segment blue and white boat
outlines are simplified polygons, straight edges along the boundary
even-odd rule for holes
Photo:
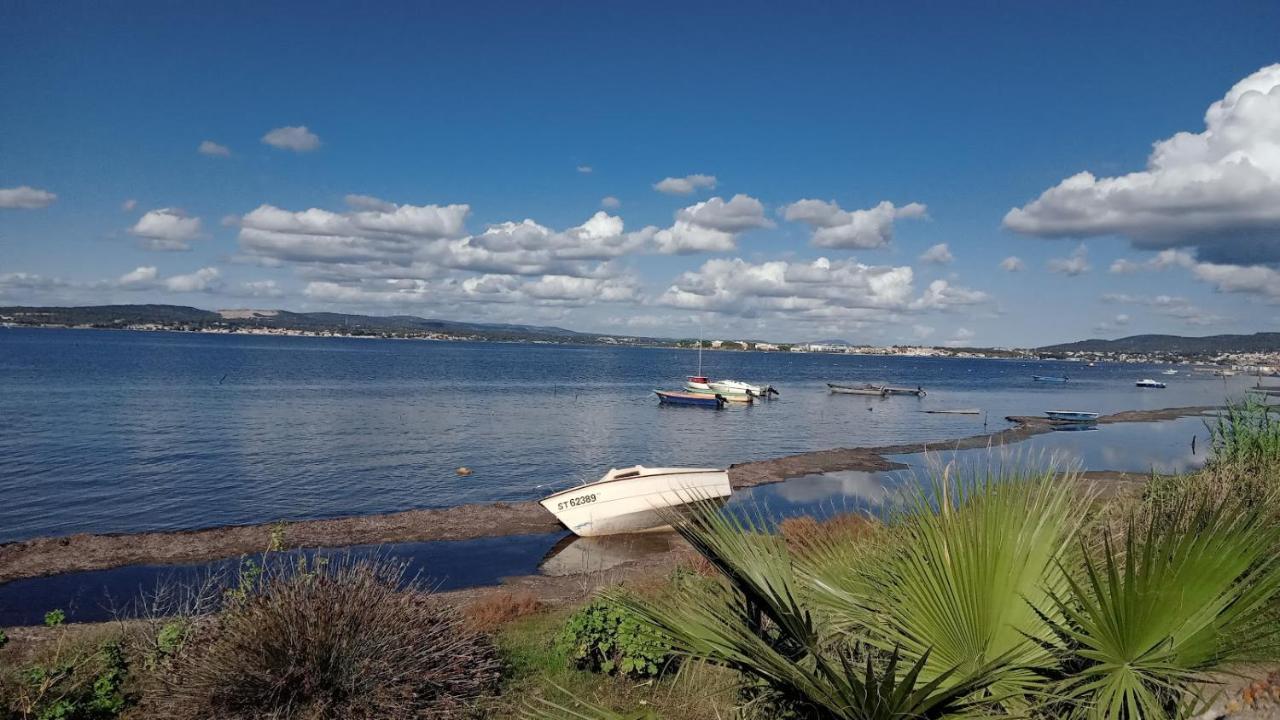
[[[1046,411],[1045,414],[1052,421],[1079,423],[1084,422],[1094,422],[1099,418],[1100,414],[1096,412],[1080,411],[1068,411],[1056,410],[1054,411]]]
[[[687,405],[715,408],[722,408],[726,401],[721,395],[678,391],[666,391],[654,390],[655,394],[659,397],[661,404]]]

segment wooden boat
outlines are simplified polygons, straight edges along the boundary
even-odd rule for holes
[[[554,515],[569,529],[580,536],[594,536],[665,529],[669,525],[663,517],[664,510],[699,500],[715,500],[729,497],[732,491],[726,470],[711,468],[648,468],[638,465],[630,468],[610,470],[598,481],[553,494],[540,501],[541,505]]]
[[[831,383],[827,383],[830,392],[836,394],[845,394],[858,395],[877,396],[884,397],[888,394],[885,388],[867,384],[853,386]]]
[[[654,390],[655,394],[659,397],[661,403],[666,404],[688,405],[715,408],[722,408],[726,401],[722,396],[715,394],[694,393],[679,391],[666,391]]]
[[[882,386],[887,395],[911,395],[919,397],[924,397],[927,393],[921,387],[913,388],[902,387]]]
[[[766,398],[772,395],[779,395],[778,391],[770,385],[759,385],[733,380],[717,380],[710,383],[710,388],[722,393],[731,393],[744,392],[754,397],[761,398]]]
[[[708,395],[717,395],[729,402],[736,402],[749,404],[753,402],[755,396],[743,391],[723,391],[716,389],[716,383],[711,383],[709,387],[704,390],[700,383],[686,382],[684,388],[685,392]]]
[[[1096,412],[1080,411],[1068,411],[1057,410],[1053,411],[1046,411],[1045,414],[1050,420],[1075,423],[1096,421],[1100,414]]]
[[[1049,376],[1033,375],[1033,380],[1039,382],[1065,383],[1068,382],[1069,378],[1065,376]]]
[[[1165,383],[1151,379],[1143,379],[1135,382],[1135,386],[1142,388],[1164,389],[1168,386]]]

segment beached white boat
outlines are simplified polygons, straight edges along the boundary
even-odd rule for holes
[[[1046,411],[1045,413],[1048,418],[1055,421],[1076,422],[1089,422],[1096,421],[1099,417],[1099,413],[1095,412],[1081,411],[1067,411],[1057,410],[1055,411]]]
[[[612,469],[598,481],[553,494],[539,502],[572,531],[581,536],[595,536],[665,529],[668,525],[662,516],[663,509],[681,506],[695,500],[714,500],[728,497],[731,493],[727,471],[713,468],[648,468],[638,465],[630,468]]]

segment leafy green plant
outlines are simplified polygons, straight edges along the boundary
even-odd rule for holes
[[[20,671],[17,685],[12,691],[15,696],[13,711],[20,720],[108,720],[118,717],[132,702],[123,690],[128,673],[128,667],[122,646],[118,641],[110,640],[91,652],[66,644],[60,636],[56,642],[52,656],[43,661],[31,664]]]
[[[568,620],[558,640],[560,647],[570,659],[581,667],[608,674],[617,673],[634,677],[655,676],[674,668],[676,664],[669,637],[628,609],[625,605],[602,598],[597,598],[573,614]]]
[[[64,624],[66,618],[64,610],[56,609],[47,612],[44,616],[43,621],[45,626],[51,628],[59,627]]]
[[[1190,493],[1172,509],[1172,521],[1149,524],[1144,530],[1131,518],[1119,546],[1108,537],[1100,550],[1084,549],[1082,580],[1068,575],[1071,590],[1054,596],[1062,620],[1045,619],[1060,640],[1056,651],[1058,666],[1071,672],[1060,673],[1050,695],[1064,700],[1072,715],[1111,718],[1176,718],[1203,701],[1197,687],[1210,679],[1208,674],[1229,664],[1273,657],[1280,628],[1261,610],[1280,593],[1280,558],[1274,553],[1280,529],[1266,518],[1265,509],[1245,498],[1212,499],[1204,493]]]

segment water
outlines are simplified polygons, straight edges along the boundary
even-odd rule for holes
[[[234,558],[211,563],[183,565],[139,565],[12,581],[0,585],[0,627],[39,624],[47,610],[62,609],[70,622],[89,622],[142,615],[150,603],[149,599],[165,588],[195,588],[214,579],[234,578],[245,560]],[[533,573],[546,555],[567,533],[556,533],[445,541],[358,546],[304,551],[310,563],[317,557],[364,559],[381,558],[405,563],[407,578],[417,578],[430,587],[442,591],[497,583],[504,576]],[[273,561],[285,561],[300,556],[301,550],[272,555]]]
[[[318,518],[540,497],[548,487],[597,478],[611,466],[644,464],[716,466],[826,448],[943,440],[1004,428],[1003,416],[1055,409],[1119,410],[1220,403],[1228,392],[1238,395],[1251,379],[1173,376],[1168,390],[1140,390],[1132,383],[1159,370],[1132,366],[1088,368],[1073,363],[868,357],[823,354],[712,352],[703,355],[707,375],[773,382],[783,393],[778,401],[721,410],[658,406],[651,389],[676,387],[696,369],[696,352],[661,349],[242,336],[78,330],[0,329],[0,542],[81,532],[135,532]],[[927,388],[928,398],[869,398],[828,395],[826,381],[884,381]],[[922,409],[982,407],[984,416],[931,415]],[[1067,385],[1034,384],[1031,374],[1070,374]],[[459,465],[476,471],[467,478],[454,474]]]

